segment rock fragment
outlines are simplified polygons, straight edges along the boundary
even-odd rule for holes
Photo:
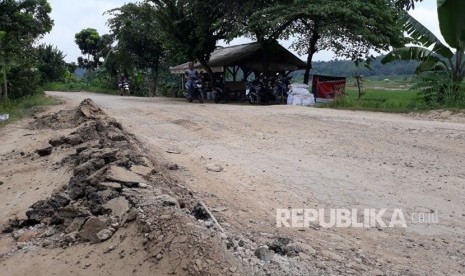
[[[52,154],[52,150],[53,152],[52,147],[48,147],[46,148],[40,149],[36,151],[40,157],[44,157]]]
[[[210,164],[209,164],[206,169],[208,170],[206,171],[214,172],[218,172],[218,173],[223,171],[223,169],[220,165]]]
[[[104,208],[111,210],[111,214],[116,217],[121,218],[122,218],[124,214],[128,212],[130,210],[130,206],[128,201],[126,198],[122,197],[118,197],[111,200],[107,202],[104,206]]]
[[[255,250],[255,256],[259,259],[263,261],[267,262],[271,261],[274,257],[275,253],[271,250],[265,247],[261,247]]]
[[[171,196],[166,194],[161,195],[147,198],[139,205],[144,206],[155,206],[162,207],[179,206],[179,203],[176,199]]]
[[[101,242],[105,241],[109,239],[113,236],[113,232],[112,231],[108,229],[103,229],[105,230],[102,230],[96,234],[97,237],[100,242]]]
[[[138,183],[143,183],[145,180],[139,175],[124,168],[117,166],[111,166],[107,171],[105,177],[107,181],[117,182],[130,187],[137,187]]]
[[[59,137],[53,138],[49,140],[49,144],[53,146],[54,147],[56,147],[62,145],[66,143],[66,138],[65,136],[61,136]]]
[[[78,233],[80,238],[85,241],[89,241],[93,243],[96,243],[100,241],[99,237],[97,235],[99,232],[107,228],[107,224],[103,221],[96,217],[91,217],[93,218],[88,219],[82,228]]]

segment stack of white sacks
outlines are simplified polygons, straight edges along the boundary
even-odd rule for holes
[[[309,90],[309,86],[305,84],[292,84],[291,87],[290,91],[288,93],[288,99],[287,104],[290,105],[313,106],[315,104],[315,100],[314,96]]]

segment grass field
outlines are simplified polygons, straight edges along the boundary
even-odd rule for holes
[[[9,120],[5,122],[0,122],[0,127],[8,123],[15,121],[32,114],[38,110],[42,107],[47,106],[54,105],[59,103],[59,101],[53,98],[47,96],[43,93],[37,93],[37,94],[30,96],[25,97],[17,100],[0,101],[0,114],[9,114]]]
[[[321,107],[328,108],[355,110],[377,111],[382,112],[405,113],[411,112],[426,111],[434,109],[448,109],[458,111],[465,109],[465,102],[453,102],[445,105],[435,104],[428,104],[421,98],[420,91],[411,89],[415,81],[410,77],[392,77],[371,77],[363,79],[362,86],[363,95],[359,100],[358,95],[358,90],[354,79],[348,78],[347,83],[346,95],[329,103],[321,105]]]
[[[90,85],[89,86],[84,82],[68,83],[64,83],[55,82],[51,83],[48,83],[42,88],[46,91],[55,91],[74,92],[78,92],[83,91],[99,93],[108,94],[113,94],[115,95],[119,93],[116,89],[114,90],[102,88],[96,86]]]
[[[336,108],[338,109],[361,110],[387,112],[392,112],[403,113],[415,111],[420,111],[428,109],[419,98],[418,91],[406,90],[397,90],[371,89],[365,90],[365,94],[358,100],[358,91],[349,88],[346,92],[346,96],[335,100],[333,102],[322,105],[322,107]]]

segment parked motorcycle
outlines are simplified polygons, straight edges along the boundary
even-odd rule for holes
[[[194,98],[195,99],[199,100],[200,103],[204,103],[204,85],[201,79],[197,79],[194,83],[194,89],[192,94],[190,98],[189,96],[188,93],[188,85],[186,82],[185,92],[185,96],[189,102],[193,102]]]
[[[224,84],[223,77],[224,76],[220,75],[215,79],[216,86],[212,88],[212,93],[214,102],[217,103],[223,102],[226,103],[229,101],[228,94],[226,90]]]
[[[278,104],[286,104],[287,102],[288,95],[290,84],[292,77],[288,76],[286,77],[279,78],[274,81],[274,92],[276,100]]]
[[[271,84],[272,79],[263,78],[262,74],[256,79],[248,83],[247,82],[246,95],[247,99],[250,104],[265,104],[275,100],[275,96]]]
[[[261,80],[257,79],[256,79],[252,81],[247,83],[246,92],[246,97],[249,103],[252,104],[257,104],[259,101],[258,90],[259,92],[262,86]]]

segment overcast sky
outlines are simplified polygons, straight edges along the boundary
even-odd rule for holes
[[[78,56],[80,56],[80,52],[74,41],[74,35],[84,28],[96,28],[101,35],[110,32],[106,23],[109,17],[103,14],[104,12],[130,2],[139,2],[135,0],[48,0],[52,7],[51,17],[53,18],[55,24],[51,32],[44,37],[42,42],[50,44],[56,45],[58,49],[65,53],[67,62],[76,61]],[[439,27],[437,17],[435,0],[424,0],[422,3],[418,4],[415,10],[411,12],[413,16],[432,31],[440,38]],[[314,60],[330,60],[334,59],[334,55],[330,52],[321,51],[315,55]],[[231,44],[232,45],[248,42],[244,39],[235,39]],[[281,43],[286,47],[290,45],[291,41],[282,41]]]

